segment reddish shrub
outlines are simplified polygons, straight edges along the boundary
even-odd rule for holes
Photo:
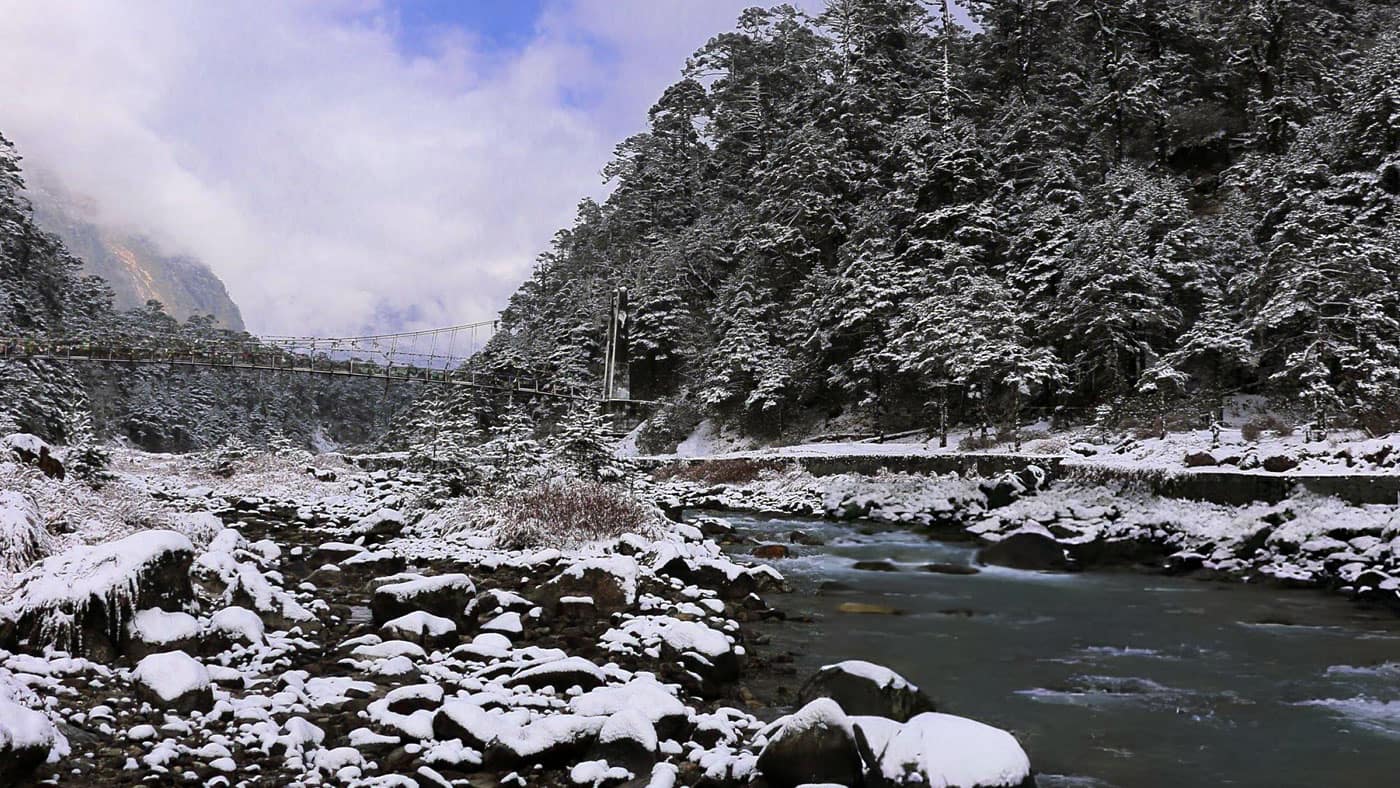
[[[613,539],[627,533],[640,533],[649,530],[651,519],[646,509],[620,488],[594,482],[547,481],[512,495],[505,500],[497,542],[503,549],[530,549],[548,545],[575,544]]]
[[[1255,417],[1241,427],[1241,434],[1246,441],[1253,442],[1257,441],[1266,431],[1279,436],[1289,436],[1295,433],[1294,426],[1270,414]]]
[[[685,463],[677,463],[659,468],[653,475],[659,480],[675,479],[701,484],[744,484],[756,480],[764,471],[781,469],[784,465],[778,461],[740,458],[736,459],[713,460]]]

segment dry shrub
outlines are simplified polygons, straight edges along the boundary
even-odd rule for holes
[[[676,480],[701,484],[728,484],[732,485],[749,483],[755,481],[766,471],[777,471],[783,469],[783,463],[772,460],[760,460],[744,458],[683,463],[676,463],[659,468],[653,475],[659,480]]]
[[[651,529],[652,517],[648,510],[620,488],[596,482],[550,480],[512,494],[505,499],[498,518],[497,545],[503,549],[520,550],[546,546],[561,547],[614,539],[628,533],[644,533]]]
[[[1247,441],[1255,443],[1266,431],[1278,436],[1290,436],[1294,434],[1294,427],[1271,414],[1256,416],[1242,426],[1241,431],[1242,437]]]
[[[991,449],[996,447],[1003,442],[999,437],[988,434],[989,435],[970,435],[960,440],[958,444],[958,449],[964,451],[974,451]],[[1010,440],[1009,435],[1007,440]]]

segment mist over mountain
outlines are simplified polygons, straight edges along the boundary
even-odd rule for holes
[[[142,308],[151,300],[161,301],[166,313],[182,321],[191,316],[213,316],[221,328],[238,331],[245,328],[239,306],[234,303],[221,279],[204,262],[189,256],[168,254],[144,234],[103,223],[100,219],[95,201],[66,189],[50,173],[28,172],[26,194],[32,206],[34,222],[42,229],[57,236],[71,254],[81,260],[83,273],[101,277],[112,289],[114,307],[119,310]]]

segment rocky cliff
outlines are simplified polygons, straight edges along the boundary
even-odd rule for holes
[[[33,206],[35,221],[41,228],[58,236],[70,252],[83,261],[84,273],[99,276],[108,282],[115,294],[115,306],[120,310],[138,307],[153,299],[162,302],[168,314],[182,321],[191,315],[213,315],[223,327],[241,331],[244,327],[240,311],[229,295],[222,281],[202,262],[192,257],[166,254],[152,240],[132,231],[108,226],[99,222],[95,204],[90,200],[67,191],[50,179],[30,175],[26,194]]]

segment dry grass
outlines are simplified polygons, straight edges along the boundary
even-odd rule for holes
[[[1246,441],[1255,442],[1266,432],[1282,437],[1294,435],[1295,430],[1294,426],[1271,414],[1254,417],[1241,427],[1241,435]]]
[[[767,471],[780,471],[785,469],[785,464],[779,461],[739,458],[686,463],[673,463],[657,469],[652,475],[659,481],[675,480],[710,485],[726,484],[735,485],[751,483]]]
[[[645,533],[653,528],[652,514],[621,488],[600,483],[579,481],[547,481],[507,496],[498,515],[497,546],[506,549],[532,549],[546,546],[561,547],[614,539],[628,533]]]

